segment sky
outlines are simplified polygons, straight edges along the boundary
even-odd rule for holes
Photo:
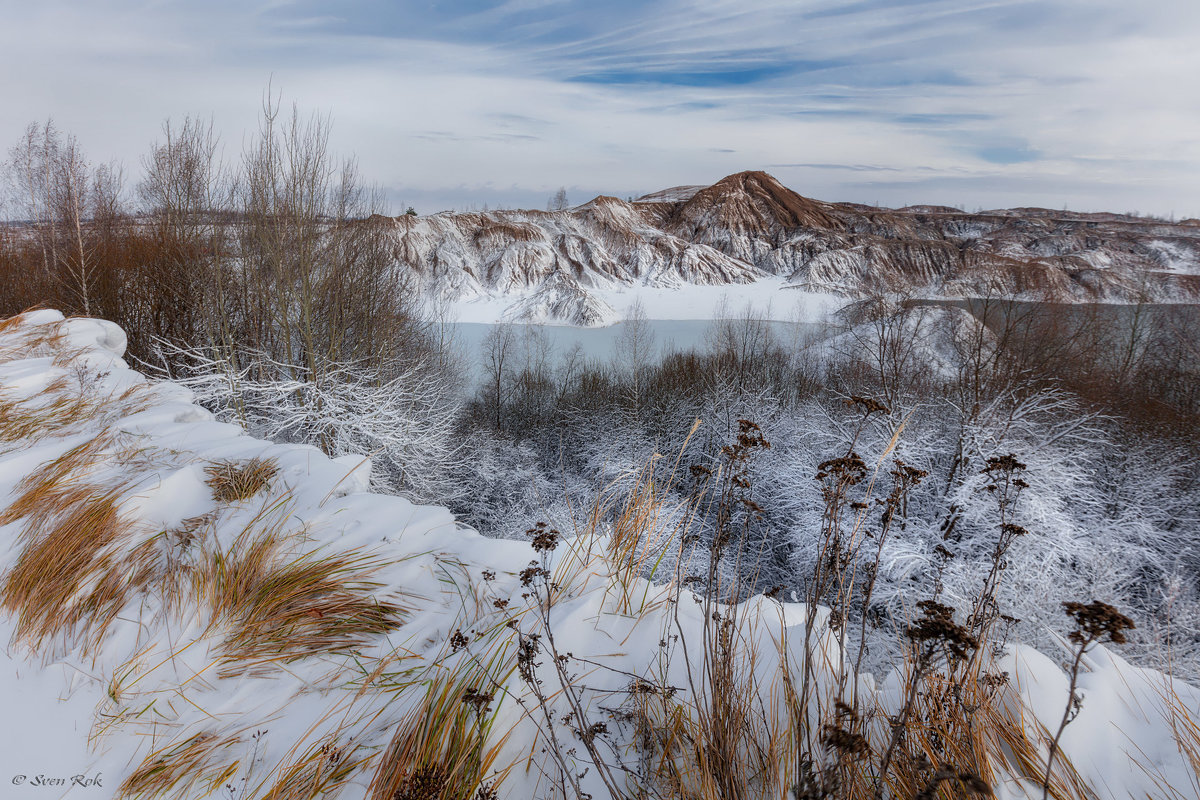
[[[362,175],[384,189],[396,214],[410,204],[423,214],[450,208],[542,207],[561,185],[575,204],[599,194],[632,197],[672,186],[706,184],[743,169],[766,170],[806,197],[896,206],[921,203],[987,208],[1029,206],[1200,217],[1200,0],[438,0],[79,0],[0,0],[0,148],[7,151],[29,122],[52,117],[96,161],[118,160],[131,186],[165,119],[212,118],[226,159],[237,160],[254,128],[267,86],[304,111],[330,114],[334,150],[357,158]]]

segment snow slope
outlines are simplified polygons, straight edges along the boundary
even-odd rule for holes
[[[698,655],[678,644],[704,637],[704,608],[676,585],[648,583],[632,575],[603,531],[581,531],[561,540],[543,563],[529,543],[490,539],[457,524],[447,510],[366,492],[362,458],[329,459],[315,449],[256,440],[193,404],[187,389],[146,379],[122,361],[125,335],[113,324],[38,311],[0,323],[0,510],[0,574],[4,575],[0,704],[9,714],[0,753],[0,797],[384,797],[390,749],[412,731],[428,731],[429,698],[448,685],[456,714],[470,700],[465,688],[488,694],[487,752],[495,759],[477,776],[505,798],[551,797],[554,778],[548,735],[558,736],[586,791],[601,799],[609,794],[570,724],[566,696],[549,652],[529,662],[549,700],[549,724],[521,674],[519,655],[532,636],[554,634],[588,719],[610,721],[613,758],[627,759],[636,737],[607,715],[649,685],[676,687],[680,714],[704,702],[690,678]],[[1063,753],[1098,797],[1187,797],[1197,785],[1176,748],[1166,693],[1200,720],[1200,692],[1098,650],[1090,656],[1079,716],[1063,738]],[[737,673],[760,693],[762,735],[788,730],[776,675],[799,667],[805,607],[756,596],[738,609]],[[1066,677],[1052,660],[1028,649],[1009,647],[998,664],[1010,674],[1008,698],[1030,721],[1053,729],[1066,700]],[[253,458],[273,466],[251,490],[230,496],[209,467],[249,464]],[[1030,778],[1000,771],[995,787],[1000,797],[1041,797]],[[531,561],[552,572],[554,602],[542,616]],[[877,694],[882,707],[896,707],[898,673],[882,683]],[[822,639],[819,684],[836,660],[836,645]]]

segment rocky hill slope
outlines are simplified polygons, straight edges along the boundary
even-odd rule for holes
[[[619,318],[605,294],[638,286],[669,287],[747,284],[772,278],[790,288],[855,297],[880,289],[936,297],[971,297],[985,294],[1072,301],[1193,301],[1200,297],[1200,220],[1173,222],[1132,216],[1023,208],[970,213],[938,205],[888,209],[844,203],[827,203],[803,197],[764,172],[742,172],[707,187],[675,187],[628,202],[605,195],[565,211],[446,212],[425,217],[404,216],[394,220],[399,255],[426,289],[443,300],[501,299],[505,317],[586,325],[604,324]]]

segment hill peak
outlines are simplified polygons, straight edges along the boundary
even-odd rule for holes
[[[805,197],[786,187],[771,174],[761,171],[743,171],[728,176],[697,192],[680,206],[672,216],[672,221],[689,228],[715,222],[750,232],[762,233],[799,228],[841,229],[842,223],[827,211],[825,204]]]

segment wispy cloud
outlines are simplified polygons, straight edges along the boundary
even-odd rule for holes
[[[798,190],[818,197],[864,201],[1045,204],[1200,213],[1194,190],[1200,175],[1200,40],[1200,4],[1155,0],[1134,4],[1112,0],[622,0],[379,0],[171,3],[148,0],[29,4],[0,0],[0,68],[8,78],[0,116],[0,145],[14,141],[25,122],[52,114],[97,157],[120,156],[133,172],[163,117],[212,113],[235,157],[269,80],[307,108],[332,112],[336,147],[358,153],[362,170],[404,196],[455,204],[522,203],[565,184],[575,193],[637,194],[666,186],[715,180],[733,169],[774,168]]]
[[[853,172],[900,172],[900,168],[875,165],[819,163],[780,163],[767,165],[769,169],[800,169],[833,170]]]

